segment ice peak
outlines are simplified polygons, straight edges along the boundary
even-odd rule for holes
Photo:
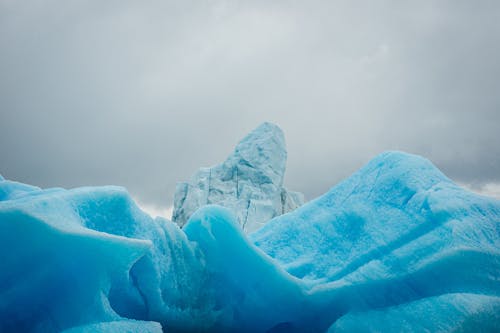
[[[413,188],[415,191],[429,188],[435,184],[442,182],[450,183],[451,182],[432,162],[425,158],[417,155],[396,151],[387,151],[378,155],[353,175],[351,178],[357,178],[365,189],[386,187],[386,192],[391,192],[398,191],[399,187],[406,188]]]
[[[265,182],[270,182],[278,186],[282,186],[286,165],[287,154],[285,140],[283,132],[277,125],[267,122],[265,122],[252,131],[237,144],[233,153],[225,162],[226,166],[238,167],[240,169],[250,170],[254,173],[258,173],[261,177],[268,178]]]
[[[283,186],[287,155],[284,135],[282,131],[277,125],[266,122],[257,127],[239,142],[231,155],[221,164],[208,168],[201,168],[192,178],[190,182],[178,183],[174,198],[174,206],[173,221],[183,226],[194,212],[200,207],[210,204],[216,204],[226,207],[236,215],[240,224],[245,231],[250,232],[257,229],[272,218],[295,209],[303,203],[303,194],[288,191]]]

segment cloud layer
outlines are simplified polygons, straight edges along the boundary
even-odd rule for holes
[[[410,4],[397,1],[364,2],[362,6],[348,1],[246,1],[107,1],[0,1],[0,171],[5,177],[46,187],[115,184],[126,186],[142,203],[165,207],[171,205],[175,182],[187,179],[199,166],[208,166],[223,160],[240,138],[263,121],[275,122],[283,128],[287,137],[289,156],[286,184],[290,189],[303,191],[309,199],[321,194],[381,151],[398,149],[426,156],[454,180],[479,187],[500,181],[500,43],[500,4],[495,1],[470,2],[462,1],[421,1]]]

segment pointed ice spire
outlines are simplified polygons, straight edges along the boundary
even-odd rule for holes
[[[303,194],[287,191],[283,186],[287,155],[284,134],[278,126],[266,122],[259,126],[240,141],[231,155],[222,164],[207,168],[201,168],[192,178],[190,182],[179,183],[175,191],[173,221],[183,226],[194,212],[200,207],[207,204],[218,204],[230,209],[238,218],[240,224],[247,233],[257,229],[270,219],[294,209],[303,203]]]
[[[283,181],[286,165],[287,154],[283,131],[276,125],[271,123],[265,122],[251,132],[237,144],[232,155],[229,156],[224,164],[238,166],[240,170],[247,170],[261,176],[263,181],[267,181],[279,186],[283,186]]]

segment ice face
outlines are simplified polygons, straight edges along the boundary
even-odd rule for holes
[[[84,333],[107,332],[111,333],[116,332],[139,333],[163,333],[162,328],[160,324],[155,322],[150,322],[131,320],[120,320],[118,321],[104,322],[98,323],[94,323],[86,325],[74,327],[64,331],[61,333]]]
[[[216,204],[226,207],[236,215],[239,222],[245,232],[255,231],[272,218],[293,210],[303,204],[304,198],[301,193],[288,191],[283,186],[283,181],[287,156],[283,132],[276,125],[269,123],[264,123],[249,134],[237,145],[234,151],[222,164],[207,168],[200,169],[192,178],[190,182],[178,184],[175,192],[174,203],[173,221],[182,227],[197,209],[208,204]]]
[[[420,299],[411,302],[382,309],[377,309],[356,313],[350,313],[342,317],[333,324],[327,332],[333,333],[348,332],[373,332],[383,328],[383,332],[391,333],[408,332],[497,332],[500,319],[500,297],[477,294],[459,293],[452,293]]]
[[[118,207],[125,210],[132,205],[130,201],[122,201],[124,196],[112,194],[119,188],[105,188],[95,191],[91,189],[80,189],[69,192],[61,189],[41,190],[4,181],[0,185],[7,200],[0,201],[0,242],[2,256],[0,260],[0,332],[57,332],[69,327],[91,322],[117,320],[119,317],[111,308],[107,297],[111,287],[111,281],[116,286],[123,286],[128,280],[128,271],[133,264],[146,253],[151,246],[151,240],[141,240],[111,233],[112,223],[123,217],[118,212]],[[93,204],[102,200],[105,205],[102,209],[95,209]]]
[[[498,233],[498,201],[474,195],[458,187],[428,161],[418,156],[396,152],[389,152],[378,156],[362,169],[321,197],[286,215],[276,218],[251,236],[259,247],[282,264],[292,275],[309,280],[336,281],[346,278],[351,280],[365,278],[367,273],[358,274],[369,266],[370,278],[374,278],[376,273],[383,276],[391,274],[393,267],[384,260],[398,255],[398,268],[404,262],[407,270],[411,270],[422,262],[437,259],[445,248],[451,252],[467,248],[496,252],[500,244]],[[420,252],[415,262],[413,250]],[[478,234],[477,228],[484,230]]]
[[[453,183],[427,160],[417,156],[398,152],[388,152],[377,157],[355,174],[319,198],[288,214],[275,218],[250,237],[257,246],[273,258],[289,273],[310,286],[312,293],[317,292],[328,300],[331,321],[335,323],[329,331],[421,331],[418,327],[429,327],[430,331],[440,330],[451,331],[457,321],[463,321],[480,329],[498,325],[500,260],[500,201],[466,192]],[[469,303],[476,304],[470,311],[462,308]],[[428,322],[421,322],[425,316]]]
[[[151,332],[268,332],[439,331],[496,331],[500,318],[500,201],[467,192],[454,184],[427,160],[417,156],[391,151],[378,156],[356,173],[320,197],[287,214],[275,218],[249,237],[242,230],[237,216],[226,208],[214,205],[203,206],[193,214],[183,229],[165,219],[153,219],[139,209],[125,189],[118,187],[92,187],[73,189],[43,189],[5,180],[0,181],[0,332],[103,332],[118,331]]]
[[[173,223],[159,218],[153,219],[139,209],[125,189],[118,187],[77,188],[72,190],[56,189],[42,190],[38,188],[10,181],[0,181],[0,243],[2,255],[0,259],[0,332],[56,332],[78,326],[87,327],[88,323],[119,321],[118,325],[130,325],[121,321],[125,318],[168,323],[170,327],[189,328],[194,318],[205,318],[205,314],[195,306],[185,306],[185,302],[196,302],[203,294],[200,290],[202,283],[192,283],[191,279],[201,282],[203,267],[183,232]]]

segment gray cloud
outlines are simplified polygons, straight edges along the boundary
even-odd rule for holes
[[[283,128],[287,138],[289,158],[286,182],[289,188],[304,192],[308,198],[319,195],[383,150],[398,149],[427,156],[455,181],[479,185],[500,181],[500,61],[500,5],[495,1],[422,1],[414,2],[386,1],[355,3],[350,1],[278,2],[254,1],[145,1],[0,1],[0,171],[5,177],[45,187],[116,184],[125,186],[144,203],[165,206],[171,204],[175,182],[187,179],[198,167],[211,165],[223,160],[240,138],[263,121],[273,121]]]

